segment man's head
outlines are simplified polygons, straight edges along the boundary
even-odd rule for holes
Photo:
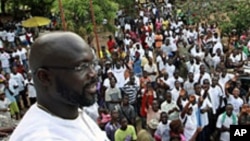
[[[229,116],[233,115],[232,114],[233,109],[233,105],[232,104],[228,104],[226,107],[226,114]]]
[[[152,65],[153,64],[153,60],[150,56],[148,59],[149,65]]]
[[[236,87],[235,87],[232,92],[233,96],[236,98],[238,98],[240,93],[240,89]]]
[[[130,76],[130,77],[129,81],[131,85],[134,85],[135,83],[135,76]]]
[[[177,81],[175,81],[174,86],[175,84],[175,88],[178,88],[176,89],[180,88],[180,83],[177,79]]]
[[[201,65],[200,66],[200,73],[203,74],[205,73],[206,69],[204,64],[203,64]]]
[[[153,111],[157,112],[159,108],[159,104],[157,100],[153,100],[152,107]]]
[[[175,70],[173,75],[174,75],[175,78],[178,79],[180,71],[179,73],[179,70]]]
[[[202,86],[204,90],[208,90],[210,86],[210,83],[208,79],[204,79],[203,81],[203,85]]]
[[[113,76],[110,80],[110,86],[111,88],[115,88],[116,84],[116,81],[114,77]]]
[[[12,72],[13,74],[17,74],[17,67],[15,66],[13,67],[12,68]]]
[[[200,94],[201,90],[201,86],[200,83],[195,83],[194,85],[194,89],[196,94]]]
[[[147,71],[143,71],[143,77],[146,78],[148,77],[148,72]]]
[[[114,109],[112,111],[111,109],[111,114],[112,120],[116,120],[114,121],[118,120],[119,116],[119,114],[118,110]]]
[[[120,120],[121,129],[124,130],[128,129],[127,128],[128,122],[126,118],[124,117],[123,116]]]
[[[123,105],[128,105],[129,103],[129,99],[128,95],[124,95],[122,101]]]
[[[37,92],[37,98],[38,102],[52,106],[52,103],[59,106],[63,105],[72,106],[88,106],[92,105],[95,101],[96,85],[97,79],[97,75],[94,69],[94,55],[88,45],[81,37],[76,34],[69,32],[56,32],[52,33],[46,34],[37,39],[32,46],[31,49],[29,58],[30,68],[33,74],[35,85]]]
[[[212,78],[212,82],[211,86],[214,87],[218,84],[218,77],[214,77]]]
[[[163,111],[162,113],[161,111],[160,118],[163,124],[166,124],[168,120],[168,114],[167,113]]]
[[[193,72],[189,72],[188,75],[188,77],[189,81],[193,81],[194,80],[194,76]]]
[[[170,91],[167,91],[165,94],[165,96],[167,103],[171,103],[172,99],[172,95]]]
[[[227,73],[227,69],[224,67],[222,67],[221,72],[221,76],[224,78],[225,77]]]

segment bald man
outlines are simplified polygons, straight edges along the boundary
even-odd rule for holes
[[[89,106],[95,103],[96,86],[97,80],[97,75],[94,69],[94,55],[90,48],[80,36],[70,32],[54,32],[42,36],[37,39],[31,48],[29,59],[30,68],[32,72],[35,86],[37,93],[37,103],[32,106],[27,112],[11,136],[10,141],[50,141],[54,140],[75,141],[106,141],[108,140],[105,133],[101,131],[96,123],[80,108],[85,106]]]

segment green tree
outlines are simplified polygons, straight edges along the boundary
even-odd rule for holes
[[[209,23],[217,23],[223,33],[221,34],[225,34],[227,35],[231,32],[233,28],[237,30],[239,34],[243,31],[248,29],[250,26],[250,1],[248,0],[232,0],[228,1],[224,0],[185,0],[187,1],[180,0],[176,0],[177,2],[177,7],[183,10],[184,14],[185,12],[189,21],[191,21],[195,22],[195,23],[203,21],[207,21]]]
[[[9,0],[1,0],[1,12],[4,16],[6,13],[6,6],[5,8],[6,4],[6,2]]]
[[[119,4],[119,9],[121,9],[125,11],[126,14],[127,12],[127,14],[132,16],[136,15],[137,11],[136,13],[135,4],[136,4],[135,0],[114,0],[115,2]]]
[[[50,13],[52,6],[55,1],[56,0],[1,0],[1,14],[5,15],[6,14],[10,14],[14,17],[12,18],[19,18],[19,19],[25,16],[24,6],[28,8],[31,15],[36,16],[48,16]],[[8,13],[6,12],[8,9]],[[27,10],[26,8],[25,10]]]
[[[92,21],[90,8],[90,4],[89,0],[62,0],[65,17],[68,29],[68,30],[72,30],[83,36],[92,32],[93,30],[93,25]],[[93,8],[95,15],[95,21],[98,27],[99,26],[104,26],[105,28],[109,28],[109,30],[112,30],[113,26],[113,21],[116,15],[116,13],[118,9],[118,4],[116,3],[112,0],[92,0]],[[60,11],[58,7],[58,1],[54,2],[54,6],[56,10],[54,11],[58,12]],[[104,24],[103,23],[104,19],[106,19],[108,23]]]
[[[16,0],[14,1],[19,1],[19,4],[28,6],[30,9],[30,13],[34,16],[45,16],[49,15],[53,4],[56,1],[54,0]]]
[[[236,29],[238,34],[240,34],[244,31],[248,30],[250,26],[250,2],[248,1],[242,1],[244,2],[239,2],[235,8],[233,12],[228,13],[228,16],[232,25],[234,26],[232,27]]]

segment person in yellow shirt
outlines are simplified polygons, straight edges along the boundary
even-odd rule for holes
[[[120,121],[121,126],[120,128],[116,130],[115,135],[115,141],[136,141],[137,139],[137,137],[135,129],[133,125],[128,125],[128,121],[127,121],[126,117],[122,117],[124,118],[121,118],[121,123]]]
[[[108,49],[104,46],[101,47],[100,55],[100,59],[106,58],[110,58],[111,56],[110,51],[109,53]]]
[[[164,30],[168,29],[169,25],[169,20],[168,22],[167,18],[164,18],[162,22],[162,26],[163,30]]]

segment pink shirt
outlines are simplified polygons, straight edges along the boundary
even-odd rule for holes
[[[152,106],[150,105],[147,112],[147,126],[149,124],[152,119],[156,119],[158,122],[160,119],[161,110],[160,109],[156,112],[152,110]]]

